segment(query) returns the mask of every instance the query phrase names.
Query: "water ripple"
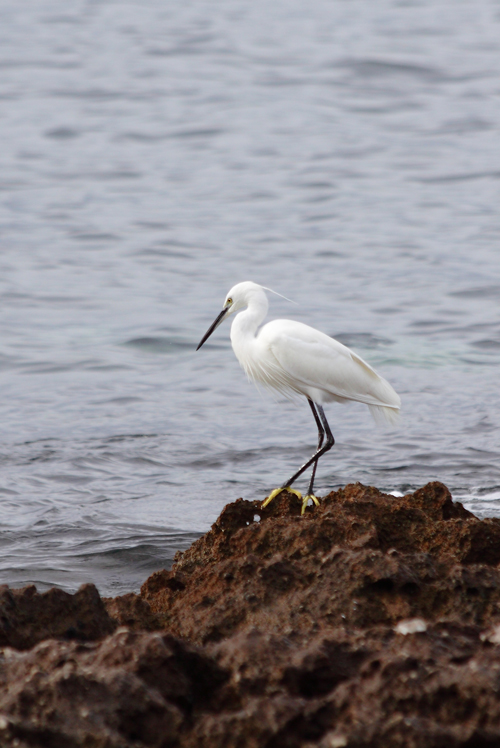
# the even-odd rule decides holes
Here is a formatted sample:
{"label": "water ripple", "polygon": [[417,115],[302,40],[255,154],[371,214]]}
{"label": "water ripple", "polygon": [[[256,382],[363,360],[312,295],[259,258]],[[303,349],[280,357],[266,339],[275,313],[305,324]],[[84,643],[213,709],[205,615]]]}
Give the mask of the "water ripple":
{"label": "water ripple", "polygon": [[410,491],[429,480],[441,480],[477,514],[499,516],[500,222],[498,216],[499,18],[496,5],[485,0],[345,3],[269,3],[229,0],[220,12],[197,0],[193,3],[82,3],[40,12],[40,3],[10,3],[1,25],[2,164],[0,182],[0,375],[2,384],[0,450],[0,582],[74,588],[92,580],[108,595],[137,588],[151,570],[170,565],[174,554],[211,526],[225,504],[237,498],[262,499],[303,463],[315,448],[316,429],[307,404],[272,400],[249,385],[231,351],[228,323],[198,353],[194,350],[234,282],[251,278],[299,302],[270,297],[270,317],[292,317],[332,334],[380,370],[403,396],[400,431],[376,431],[365,406],[354,404],[327,408],[337,444],[318,466],[318,493],[358,480],[392,491]]}

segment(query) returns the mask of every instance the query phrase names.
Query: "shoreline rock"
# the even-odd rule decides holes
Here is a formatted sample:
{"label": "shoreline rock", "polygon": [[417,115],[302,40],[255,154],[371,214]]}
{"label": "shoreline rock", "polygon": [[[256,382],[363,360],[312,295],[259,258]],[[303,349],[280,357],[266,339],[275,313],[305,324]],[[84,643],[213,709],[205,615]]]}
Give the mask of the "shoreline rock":
{"label": "shoreline rock", "polygon": [[481,748],[500,745],[500,519],[480,520],[452,500],[447,487],[432,482],[412,494],[397,498],[357,483],[323,497],[320,508],[309,508],[302,518],[296,497],[283,492],[263,511],[259,502],[239,500],[226,506],[211,530],[176,557],[172,569],[155,572],[143,585],[140,593],[102,600],[93,585],[85,585],[73,596],[55,589],[39,595],[33,587],[16,590],[0,587],[0,746],[7,748],[57,747],[148,748],[180,747],[353,748]]}

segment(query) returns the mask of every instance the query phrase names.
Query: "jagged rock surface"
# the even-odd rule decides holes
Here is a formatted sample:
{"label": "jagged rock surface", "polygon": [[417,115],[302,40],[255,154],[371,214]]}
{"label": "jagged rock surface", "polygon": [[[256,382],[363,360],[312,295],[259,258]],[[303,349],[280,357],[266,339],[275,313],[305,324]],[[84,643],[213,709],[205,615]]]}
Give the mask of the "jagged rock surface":
{"label": "jagged rock surface", "polygon": [[93,584],[84,584],[73,596],[61,590],[53,588],[43,593],[38,593],[34,585],[12,591],[7,585],[0,586],[0,646],[10,646],[19,649],[28,649],[43,640],[54,637],[84,641],[100,639],[114,631],[116,624],[108,614],[96,588]]}
{"label": "jagged rock surface", "polygon": [[259,503],[240,500],[227,506],[210,531],[177,557],[172,570],[157,572],[146,581],[140,593],[102,601],[90,585],[72,597],[54,590],[39,596],[33,589],[0,591],[0,634],[3,647],[0,663],[0,745],[4,748],[281,748],[482,748],[500,746],[500,519],[479,520],[451,499],[445,486],[433,482],[413,494],[398,499],[357,484],[327,495],[319,507],[301,516],[297,498],[283,493],[264,511]]}
{"label": "jagged rock surface", "polygon": [[454,504],[445,485],[434,483],[400,499],[357,484],[327,495],[319,508],[311,509],[301,518],[299,502],[291,494],[282,494],[263,511],[258,503],[240,500],[226,507],[210,531],[177,557],[172,569],[154,574],[142,586],[141,595],[170,632],[202,645],[218,641],[248,626],[287,635],[295,631],[303,639],[341,625],[364,628],[379,624],[392,625],[400,619],[419,616],[428,620],[453,619],[469,623],[485,624],[500,613],[500,519],[479,520],[459,504]]}
{"label": "jagged rock surface", "polygon": [[138,633],[120,629],[99,644],[82,644],[50,640],[39,644],[29,652],[19,652],[9,648],[3,649],[0,676],[0,746],[38,746],[45,748],[65,748],[71,746],[98,746],[104,748],[122,748],[126,746],[163,748],[178,745],[182,734],[193,720],[193,712],[211,708],[211,703],[227,676],[212,659],[171,637],[153,633]]}

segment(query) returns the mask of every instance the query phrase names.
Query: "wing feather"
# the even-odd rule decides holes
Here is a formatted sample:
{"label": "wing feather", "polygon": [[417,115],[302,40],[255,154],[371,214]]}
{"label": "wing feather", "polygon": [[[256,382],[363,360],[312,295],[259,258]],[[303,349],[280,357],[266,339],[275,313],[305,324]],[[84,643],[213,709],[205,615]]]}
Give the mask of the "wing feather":
{"label": "wing feather", "polygon": [[[321,401],[336,400],[355,400],[376,408],[393,409],[399,409],[400,399],[389,383],[377,374],[370,365],[344,345],[323,333],[301,323],[279,320],[279,328],[273,321],[262,329],[261,345],[265,345],[270,355],[266,357],[266,364],[273,379],[292,390]],[[321,398],[313,397],[317,392]],[[388,417],[386,412],[379,414]]]}

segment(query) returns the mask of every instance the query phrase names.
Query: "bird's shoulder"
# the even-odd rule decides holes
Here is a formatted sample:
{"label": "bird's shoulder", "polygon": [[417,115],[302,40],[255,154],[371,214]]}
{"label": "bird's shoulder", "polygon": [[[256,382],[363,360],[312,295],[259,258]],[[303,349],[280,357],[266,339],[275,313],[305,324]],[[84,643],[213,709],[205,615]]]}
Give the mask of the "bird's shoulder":
{"label": "bird's shoulder", "polygon": [[304,323],[298,321],[285,319],[278,319],[269,322],[261,328],[258,336],[262,344],[269,346],[275,352],[296,350],[307,356],[315,354],[351,358],[352,352],[341,343],[328,335]]}
{"label": "bird's shoulder", "polygon": [[349,348],[320,330],[292,319],[274,319],[262,327],[259,333],[259,337],[269,343],[278,343],[286,341],[287,345],[292,345],[295,343],[314,346],[323,345],[330,349],[343,353],[351,354]]}

